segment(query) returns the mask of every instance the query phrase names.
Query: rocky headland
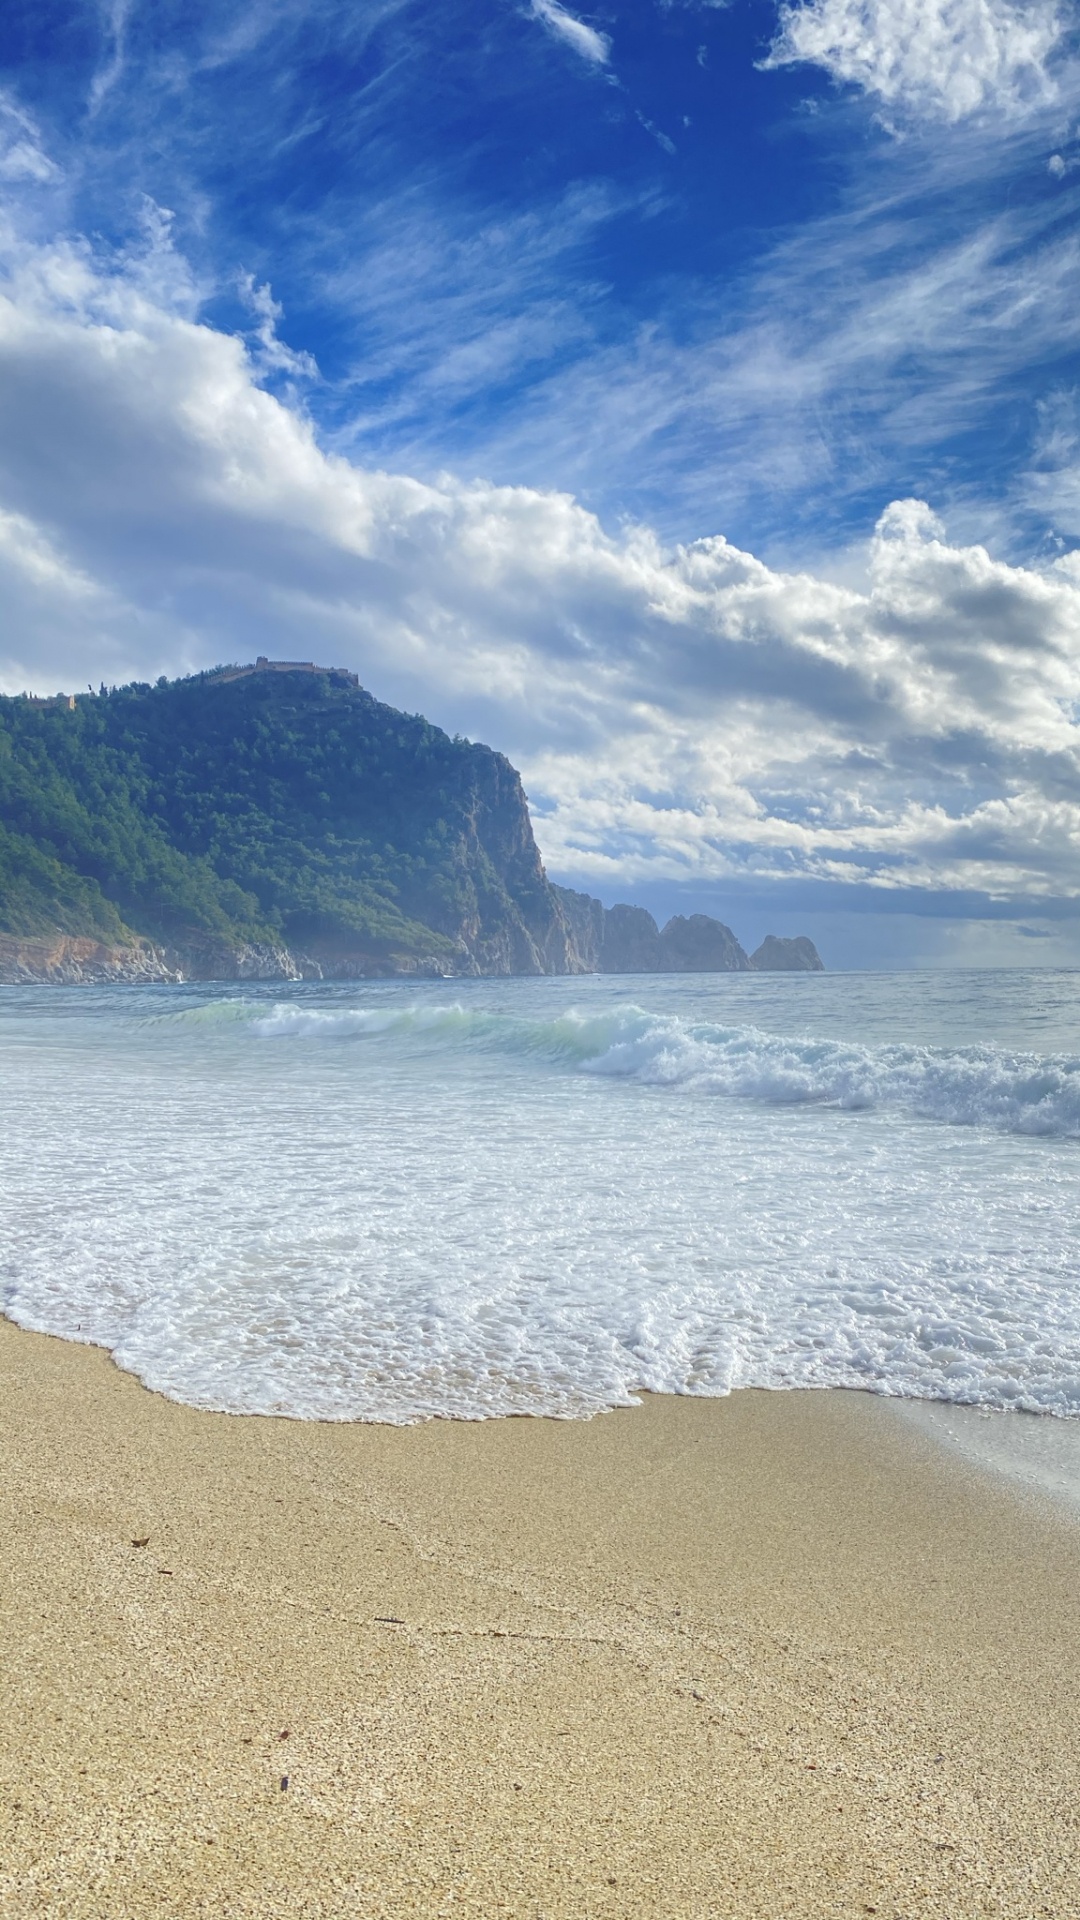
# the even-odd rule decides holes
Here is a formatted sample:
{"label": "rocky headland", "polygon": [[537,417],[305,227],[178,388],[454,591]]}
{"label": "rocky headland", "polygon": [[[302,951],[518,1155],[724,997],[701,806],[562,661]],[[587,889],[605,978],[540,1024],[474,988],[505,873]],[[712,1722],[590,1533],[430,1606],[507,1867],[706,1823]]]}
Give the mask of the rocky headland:
{"label": "rocky headland", "polygon": [[261,660],[253,666],[75,697],[0,699],[0,983],[91,983],[202,980],[821,970],[811,941],[770,936],[749,956],[730,928],[706,914],[676,915],[661,928],[643,907],[601,901],[547,879],[520,778],[505,756],[378,703],[345,671]]}

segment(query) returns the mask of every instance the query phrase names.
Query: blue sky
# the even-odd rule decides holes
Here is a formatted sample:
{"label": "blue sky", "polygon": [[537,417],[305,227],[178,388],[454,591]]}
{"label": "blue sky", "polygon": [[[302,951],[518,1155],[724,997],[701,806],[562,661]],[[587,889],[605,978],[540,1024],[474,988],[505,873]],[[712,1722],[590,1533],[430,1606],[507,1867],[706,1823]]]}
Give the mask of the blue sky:
{"label": "blue sky", "polygon": [[0,687],[98,684],[271,652],[340,659],[382,696],[505,749],[523,769],[549,870],[604,897],[720,912],[749,936],[809,926],[834,961],[1080,960],[1080,400],[1078,396],[1080,89],[1076,3],[1002,0],[641,0],[578,12],[551,0],[70,5],[8,1],[0,31],[0,557],[11,616],[0,646]]}

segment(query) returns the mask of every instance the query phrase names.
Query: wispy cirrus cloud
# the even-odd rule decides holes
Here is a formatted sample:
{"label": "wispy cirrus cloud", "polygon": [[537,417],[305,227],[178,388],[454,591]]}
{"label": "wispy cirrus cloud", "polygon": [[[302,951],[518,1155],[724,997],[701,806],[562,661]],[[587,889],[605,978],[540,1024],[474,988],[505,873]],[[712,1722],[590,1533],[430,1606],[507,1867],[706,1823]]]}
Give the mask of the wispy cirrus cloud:
{"label": "wispy cirrus cloud", "polygon": [[[671,528],[721,519],[741,537],[805,547],[808,540],[836,541],[853,510],[870,516],[898,470],[911,479],[933,470],[939,498],[966,502],[966,467],[983,436],[995,457],[983,462],[982,509],[1005,497],[1027,457],[1021,439],[1009,465],[1001,459],[999,420],[1007,414],[1014,438],[1018,414],[1037,428],[1032,388],[1067,380],[1077,337],[1074,291],[1080,260],[1074,186],[1034,193],[1007,212],[985,212],[981,194],[953,171],[950,183],[954,226],[941,228],[938,155],[908,152],[892,181],[862,180],[836,212],[779,237],[770,251],[721,292],[706,281],[681,285],[669,310],[662,304],[630,338],[593,337],[544,370],[507,415],[485,429],[485,462],[501,474],[524,471],[606,501],[605,476],[620,474],[620,503]],[[408,456],[425,459],[423,424],[419,418]],[[1026,507],[1016,537],[1025,542],[1032,534]],[[1013,152],[1011,170],[1037,163]]]}
{"label": "wispy cirrus cloud", "polygon": [[11,94],[0,88],[0,181],[7,185],[33,184],[38,185],[55,185],[61,178],[61,170],[44,149],[40,127]]}
{"label": "wispy cirrus cloud", "polygon": [[313,355],[293,350],[279,336],[277,328],[284,311],[281,303],[274,300],[269,283],[259,284],[249,272],[239,277],[239,291],[254,320],[253,331],[257,364],[264,373],[283,373],[299,379],[309,380],[318,377],[318,367]]}
{"label": "wispy cirrus cloud", "polygon": [[589,64],[600,66],[606,65],[610,59],[611,43],[609,36],[587,24],[560,4],[560,0],[531,0],[531,12],[549,34],[569,47]]}
{"label": "wispy cirrus cloud", "polygon": [[97,113],[108,95],[119,81],[124,70],[126,33],[135,0],[104,0],[102,7],[102,20],[105,49],[104,57],[93,74],[88,95],[88,107],[91,117]]}
{"label": "wispy cirrus cloud", "polygon": [[602,323],[604,284],[586,279],[582,268],[600,233],[644,211],[607,182],[587,183],[509,214],[460,227],[425,195],[394,196],[368,210],[354,261],[311,264],[329,301],[350,311],[363,346],[339,381],[334,438],[339,447],[432,470],[447,461],[446,421],[454,419],[459,458],[474,459],[486,445],[491,413],[551,367],[569,368],[594,348]]}

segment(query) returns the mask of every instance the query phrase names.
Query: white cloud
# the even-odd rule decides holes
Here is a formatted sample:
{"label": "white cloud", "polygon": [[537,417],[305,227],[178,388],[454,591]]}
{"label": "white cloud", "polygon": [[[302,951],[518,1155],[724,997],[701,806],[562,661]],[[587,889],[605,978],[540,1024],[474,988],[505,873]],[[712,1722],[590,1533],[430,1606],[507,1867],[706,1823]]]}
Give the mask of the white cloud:
{"label": "white cloud", "polygon": [[132,10],[133,0],[103,0],[101,8],[107,54],[93,76],[88,97],[88,108],[92,116],[99,111],[106,98],[120,79],[124,69],[126,52],[126,33],[129,16]]}
{"label": "white cloud", "polygon": [[17,139],[11,142],[0,151],[0,179],[7,181],[30,181],[44,183],[55,179],[57,171],[53,165],[37,146],[30,141]]}
{"label": "white cloud", "polygon": [[860,87],[886,106],[955,122],[986,109],[1010,115],[1052,97],[1056,86],[1049,65],[1064,36],[1064,7],[1055,0],[1028,0],[1016,7],[1007,0],[804,0],[781,7],[779,32],[765,65],[813,64],[824,68],[835,81]]}
{"label": "white cloud", "polygon": [[265,373],[280,372],[307,379],[318,377],[318,368],[313,356],[306,352],[296,352],[278,337],[277,326],[283,315],[283,306],[274,300],[269,284],[257,284],[251,273],[240,276],[239,291],[255,320],[254,335],[256,341],[259,366]]}
{"label": "white cloud", "polygon": [[39,127],[33,119],[9,94],[0,89],[0,181],[7,183],[53,184],[60,179],[60,170],[43,149]]}
{"label": "white cloud", "polygon": [[1038,424],[1030,467],[1019,479],[1018,496],[1052,529],[1052,541],[1061,547],[1080,538],[1080,391],[1060,390],[1046,396],[1038,407]]}
{"label": "white cloud", "polygon": [[11,580],[20,575],[32,592],[45,596],[55,596],[65,605],[93,600],[99,595],[95,583],[88,575],[69,565],[47,536],[23,515],[0,510],[0,561]]}
{"label": "white cloud", "polygon": [[609,61],[611,43],[608,36],[591,27],[566,10],[557,0],[532,0],[532,13],[548,32],[565,43],[590,64],[605,65]]}
{"label": "white cloud", "polygon": [[66,685],[50,685],[50,690],[77,691],[89,682],[91,670],[113,682],[128,675],[130,660],[149,649],[176,647],[176,634],[173,622],[157,623],[151,611],[127,603],[78,566],[43,529],[21,514],[0,511],[0,600],[4,607],[7,654],[0,662],[0,681],[5,691],[19,691],[41,685],[42,655],[65,662]]}
{"label": "white cloud", "polygon": [[777,570],[718,536],[669,550],[645,527],[612,536],[570,495],[445,477],[434,483],[362,468],[321,448],[307,419],[264,389],[245,343],[195,320],[167,255],[104,273],[86,250],[58,246],[12,253],[0,303],[0,563],[13,587],[0,680],[9,691],[136,677],[295,650],[352,666],[378,695],[505,749],[523,768],[552,870],[623,890],[646,881],[796,876],[876,890],[965,888],[1035,900],[1080,896],[1080,561],[1075,554],[1041,570],[1004,565],[978,545],[956,546],[922,503],[898,501],[880,519],[861,579]]}

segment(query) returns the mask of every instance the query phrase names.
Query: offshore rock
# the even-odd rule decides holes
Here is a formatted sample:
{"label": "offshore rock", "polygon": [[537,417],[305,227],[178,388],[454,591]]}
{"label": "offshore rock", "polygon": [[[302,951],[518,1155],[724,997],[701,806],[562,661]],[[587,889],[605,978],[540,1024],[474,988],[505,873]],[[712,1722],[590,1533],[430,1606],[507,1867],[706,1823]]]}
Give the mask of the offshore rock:
{"label": "offshore rock", "polygon": [[824,971],[823,963],[812,941],[806,935],[789,938],[779,937],[769,934],[750,957],[749,964],[752,969],[760,971],[792,971],[809,972]]}
{"label": "offshore rock", "polygon": [[645,909],[624,904],[618,904],[604,913],[603,941],[599,959],[600,970],[606,973],[641,972],[657,972],[664,968],[659,931],[652,915]]}
{"label": "offshore rock", "polygon": [[815,971],[824,970],[813,943],[808,938],[781,939],[770,935],[750,958],[731,929],[714,917],[702,914],[671,917],[661,932],[650,911],[623,902],[606,910],[593,896],[561,886],[553,886],[566,926],[572,950],[568,971],[598,971],[606,973],[725,972],[756,970]]}
{"label": "offshore rock", "polygon": [[751,964],[744,950],[730,928],[710,916],[695,914],[688,917],[676,916],[667,922],[660,937],[661,964],[663,971],[680,972],[727,972],[748,970]]}

